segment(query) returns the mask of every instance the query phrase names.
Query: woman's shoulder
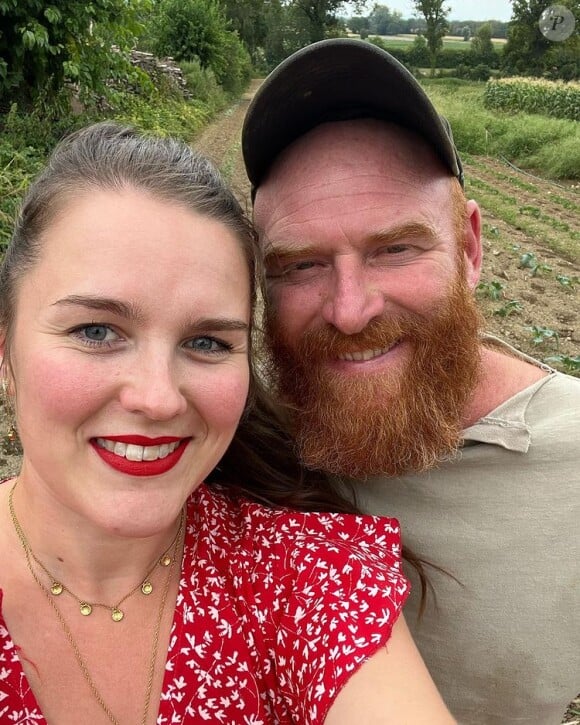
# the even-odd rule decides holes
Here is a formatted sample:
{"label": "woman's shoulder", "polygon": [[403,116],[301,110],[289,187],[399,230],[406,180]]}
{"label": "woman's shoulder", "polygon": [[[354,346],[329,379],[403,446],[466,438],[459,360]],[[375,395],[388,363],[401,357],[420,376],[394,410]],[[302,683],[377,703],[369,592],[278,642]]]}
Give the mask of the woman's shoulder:
{"label": "woman's shoulder", "polygon": [[283,548],[291,555],[303,550],[312,551],[321,547],[387,562],[397,568],[400,562],[401,550],[400,526],[395,518],[360,514],[300,511],[281,508],[274,508],[240,497],[232,497],[220,488],[203,485],[195,493],[190,502],[190,515],[196,519],[198,527],[211,534],[213,539],[221,541],[227,549],[242,548],[258,550],[262,561],[276,554],[278,549]]}
{"label": "woman's shoulder", "polygon": [[394,584],[404,600],[408,586],[401,570],[401,541],[398,521],[393,518],[356,514],[309,512],[268,507],[245,498],[233,498],[218,488],[202,486],[196,492],[190,504],[193,510],[188,516],[197,534],[196,548],[198,555],[225,569],[235,567],[236,571],[244,570],[257,587],[274,575],[280,583],[285,581],[289,587],[295,586],[297,579],[322,581],[328,574],[351,582],[356,577],[372,586],[377,580]]}
{"label": "woman's shoulder", "polygon": [[244,499],[232,499],[218,489],[204,487],[193,497],[199,515],[203,511],[206,519],[202,558],[204,571],[216,579],[217,567],[221,576],[221,590],[234,593],[237,619],[249,632],[248,638],[261,644],[265,659],[274,661],[277,689],[294,712],[299,713],[301,722],[320,722],[350,674],[387,642],[409,591],[409,584],[401,570],[399,525],[395,519],[352,514],[304,512],[272,508]]}

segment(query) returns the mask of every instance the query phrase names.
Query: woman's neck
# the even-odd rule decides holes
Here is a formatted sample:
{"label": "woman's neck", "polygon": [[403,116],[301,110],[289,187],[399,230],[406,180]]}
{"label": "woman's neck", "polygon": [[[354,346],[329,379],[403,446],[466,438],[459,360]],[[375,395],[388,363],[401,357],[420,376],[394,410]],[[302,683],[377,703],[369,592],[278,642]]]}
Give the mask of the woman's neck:
{"label": "woman's neck", "polygon": [[[149,575],[152,580],[160,576],[158,561],[167,551],[170,555],[180,526],[180,514],[167,525],[155,528],[146,536],[136,536],[129,532],[112,532],[102,528],[64,505],[42,486],[36,485],[23,473],[20,477],[4,484],[2,518],[23,549],[26,544],[31,554],[49,571],[53,578],[83,599],[114,604]],[[38,565],[40,572],[50,586],[49,575]],[[8,505],[11,497],[13,506]]]}

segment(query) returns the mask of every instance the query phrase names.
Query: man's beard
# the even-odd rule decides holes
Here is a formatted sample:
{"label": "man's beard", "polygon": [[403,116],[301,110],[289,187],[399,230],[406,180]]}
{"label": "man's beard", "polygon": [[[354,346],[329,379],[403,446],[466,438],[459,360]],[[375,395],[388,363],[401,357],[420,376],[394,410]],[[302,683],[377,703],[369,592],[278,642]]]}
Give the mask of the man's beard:
{"label": "man's beard", "polygon": [[[465,408],[478,379],[480,364],[478,337],[480,316],[462,275],[458,274],[448,294],[437,309],[424,316],[416,314],[373,320],[360,334],[344,335],[329,326],[308,332],[294,345],[289,344],[273,313],[267,312],[265,322],[270,364],[269,377],[281,399],[290,405],[298,454],[305,466],[337,475],[363,479],[375,475],[399,476],[406,473],[423,471],[454,455],[459,445]],[[375,373],[342,374],[328,365],[343,353],[387,348],[400,340],[405,342],[407,361]]]}

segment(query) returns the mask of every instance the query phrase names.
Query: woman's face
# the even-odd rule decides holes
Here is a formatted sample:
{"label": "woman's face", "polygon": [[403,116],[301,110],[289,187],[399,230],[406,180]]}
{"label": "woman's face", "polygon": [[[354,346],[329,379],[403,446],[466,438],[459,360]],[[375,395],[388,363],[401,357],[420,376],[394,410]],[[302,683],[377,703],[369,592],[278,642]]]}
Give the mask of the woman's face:
{"label": "woman's face", "polygon": [[20,282],[10,352],[17,418],[24,454],[21,478],[33,484],[37,493],[111,532],[147,536],[173,521],[187,496],[215,466],[230,443],[244,408],[249,386],[248,339],[251,310],[248,268],[239,242],[226,225],[129,187],[119,192],[101,191],[86,193],[67,205],[43,235],[41,258]]}

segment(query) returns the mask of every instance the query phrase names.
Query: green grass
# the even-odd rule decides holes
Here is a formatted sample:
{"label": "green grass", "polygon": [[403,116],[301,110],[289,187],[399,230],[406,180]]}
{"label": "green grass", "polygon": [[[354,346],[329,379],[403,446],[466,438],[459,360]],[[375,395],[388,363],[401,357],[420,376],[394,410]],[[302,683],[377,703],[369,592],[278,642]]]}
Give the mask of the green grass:
{"label": "green grass", "polygon": [[438,110],[449,119],[459,151],[479,155],[503,156],[520,167],[538,169],[548,178],[559,179],[580,179],[580,127],[574,121],[552,118],[536,114],[519,113],[511,114],[487,110],[483,105],[484,82],[462,81],[458,79],[425,79],[423,86]]}

